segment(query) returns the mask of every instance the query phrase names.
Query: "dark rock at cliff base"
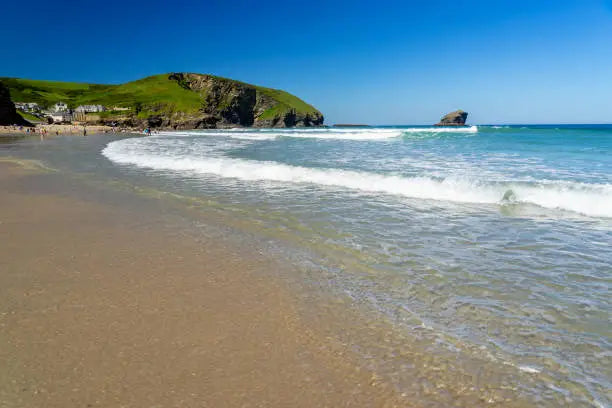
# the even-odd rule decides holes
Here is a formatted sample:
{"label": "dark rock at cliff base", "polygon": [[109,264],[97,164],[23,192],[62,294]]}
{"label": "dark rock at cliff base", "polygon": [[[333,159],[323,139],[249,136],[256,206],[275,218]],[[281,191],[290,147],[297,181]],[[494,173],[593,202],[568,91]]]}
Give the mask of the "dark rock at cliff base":
{"label": "dark rock at cliff base", "polygon": [[17,112],[14,104],[11,99],[9,89],[0,82],[0,125],[6,126],[7,125],[22,125],[27,126],[32,125],[20,116]]}
{"label": "dark rock at cliff base", "polygon": [[[202,94],[203,100],[201,114],[195,122],[191,119],[187,126],[194,126],[198,128],[220,128],[237,126],[254,127],[302,127],[319,126],[323,124],[324,117],[320,112],[293,96],[283,91],[260,87],[229,79],[204,74],[182,73],[173,73],[168,76],[169,80],[176,81],[182,88]],[[306,111],[298,111],[289,105],[285,105],[287,99],[294,103],[306,105]],[[171,126],[176,127],[181,127],[186,124],[174,120]]]}
{"label": "dark rock at cliff base", "polygon": [[468,114],[467,112],[460,110],[455,111],[445,115],[441,118],[440,122],[434,126],[465,126],[466,121]]}

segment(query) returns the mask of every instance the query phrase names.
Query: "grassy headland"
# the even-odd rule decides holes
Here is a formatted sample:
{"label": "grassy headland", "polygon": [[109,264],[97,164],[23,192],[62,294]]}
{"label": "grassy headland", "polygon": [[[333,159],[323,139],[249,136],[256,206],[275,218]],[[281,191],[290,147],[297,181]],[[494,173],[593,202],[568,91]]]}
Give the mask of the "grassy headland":
{"label": "grassy headland", "polygon": [[16,102],[35,102],[45,108],[51,108],[55,103],[65,102],[71,110],[81,105],[103,105],[109,110],[98,116],[101,122],[120,121],[152,126],[180,127],[210,127],[234,125],[253,126],[306,126],[323,124],[323,117],[318,110],[290,93],[280,90],[257,86],[230,79],[210,75],[178,73],[157,75],[118,85],[49,81],[14,78],[0,78],[0,81],[10,89],[12,100]]}

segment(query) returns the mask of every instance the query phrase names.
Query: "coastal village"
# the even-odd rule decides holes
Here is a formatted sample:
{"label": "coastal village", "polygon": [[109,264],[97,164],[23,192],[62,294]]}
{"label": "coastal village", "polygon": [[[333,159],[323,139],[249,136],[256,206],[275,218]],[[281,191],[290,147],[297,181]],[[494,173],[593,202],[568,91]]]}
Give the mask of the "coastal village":
{"label": "coastal village", "polygon": [[134,130],[117,123],[111,122],[106,124],[102,123],[100,115],[110,110],[115,112],[120,111],[130,111],[127,107],[109,107],[98,104],[85,104],[71,107],[68,103],[61,101],[45,105],[35,102],[12,101],[8,88],[0,84],[0,135],[36,133],[43,137],[47,135],[65,135],[69,134],[86,135],[92,133],[125,132]]}
{"label": "coastal village", "polygon": [[[42,122],[50,124],[70,124],[74,122],[86,122],[92,119],[99,119],[99,117],[88,117],[88,114],[95,114],[105,112],[110,109],[102,105],[80,105],[72,109],[65,103],[61,101],[56,103],[47,109],[34,102],[15,102],[15,108],[19,111],[37,118]],[[109,110],[118,111],[126,111],[130,109],[125,107],[113,107]]]}
{"label": "coastal village", "polygon": [[[21,104],[18,103],[8,105],[5,98],[0,98],[0,135],[39,134],[41,138],[54,135],[83,135],[99,133],[124,133],[132,130],[124,127],[78,122],[79,115],[83,115],[82,109],[78,109],[71,110],[63,104],[59,104],[48,110],[44,110],[35,104]],[[16,109],[17,104],[20,104],[20,109]],[[27,111],[27,116],[22,113]],[[29,119],[24,119],[24,115]],[[37,122],[33,118],[39,119]]]}

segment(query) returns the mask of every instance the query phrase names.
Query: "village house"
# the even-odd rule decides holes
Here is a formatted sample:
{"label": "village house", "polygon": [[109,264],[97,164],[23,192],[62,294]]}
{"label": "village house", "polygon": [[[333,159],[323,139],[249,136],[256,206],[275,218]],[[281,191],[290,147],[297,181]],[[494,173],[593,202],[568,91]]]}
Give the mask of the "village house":
{"label": "village house", "polygon": [[68,111],[68,107],[65,103],[60,101],[54,105],[54,111],[57,112],[64,112]]}
{"label": "village house", "polygon": [[72,115],[70,112],[64,111],[56,111],[58,112],[53,112],[49,114],[48,113],[48,117],[52,119],[54,124],[55,123],[70,123],[72,120]]}
{"label": "village house", "polygon": [[81,105],[76,108],[75,111],[81,113],[95,113],[102,112],[106,111],[106,107],[102,105]]}
{"label": "village house", "polygon": [[41,111],[41,107],[36,103],[32,102],[15,102],[15,107],[20,110],[27,112],[39,112]]}

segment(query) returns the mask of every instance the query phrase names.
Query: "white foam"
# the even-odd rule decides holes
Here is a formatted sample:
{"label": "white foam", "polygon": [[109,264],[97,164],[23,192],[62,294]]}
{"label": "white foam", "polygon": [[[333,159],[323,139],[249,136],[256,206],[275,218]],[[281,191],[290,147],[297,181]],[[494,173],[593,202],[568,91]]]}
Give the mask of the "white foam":
{"label": "white foam", "polygon": [[464,133],[470,133],[477,132],[479,128],[475,125],[462,127],[395,127],[391,128],[371,127],[356,127],[312,128],[264,128],[260,129],[246,128],[236,128],[221,130],[223,132],[258,132],[263,133],[270,132],[274,133],[281,132],[290,134],[295,133],[367,133],[404,132],[447,133],[449,132]]}
{"label": "white foam", "polygon": [[[115,163],[135,165],[139,167],[202,174],[211,174],[227,178],[234,178],[249,181],[261,180],[300,184],[307,183],[322,186],[331,186],[361,191],[369,193],[381,193],[423,199],[470,203],[495,204],[503,204],[503,196],[510,196],[513,202],[534,204],[546,208],[566,210],[590,216],[612,217],[612,184],[591,184],[548,181],[533,183],[515,182],[493,183],[471,178],[448,177],[444,178],[422,177],[407,177],[399,175],[347,170],[335,168],[327,169],[296,166],[267,161],[257,161],[222,157],[208,157],[200,155],[186,155],[167,148],[159,150],[151,149],[149,145],[155,141],[150,138],[126,139],[109,143],[102,153]],[[507,195],[508,190],[512,190],[512,194]]]}
{"label": "white foam", "polygon": [[542,372],[540,370],[529,366],[518,366],[519,370],[521,370],[521,371],[534,374]]}
{"label": "white foam", "polygon": [[406,133],[420,133],[418,132],[425,133],[474,133],[478,132],[478,127],[475,125],[467,127],[441,127],[419,128],[405,128],[400,130]]}
{"label": "white foam", "polygon": [[445,128],[443,127],[415,128],[361,128],[357,129],[353,128],[301,128],[279,129],[261,129],[239,128],[219,130],[202,130],[159,132],[164,136],[221,136],[239,139],[252,140],[272,140],[281,137],[322,139],[349,140],[360,140],[364,141],[385,140],[400,137],[405,134],[477,133],[478,129],[476,125],[469,127]]}
{"label": "white foam", "polygon": [[514,363],[507,361],[502,361],[503,364],[506,365],[514,367],[520,370],[521,371],[532,374],[537,374],[541,373],[541,370],[537,368],[531,366],[523,365],[518,365]]}

